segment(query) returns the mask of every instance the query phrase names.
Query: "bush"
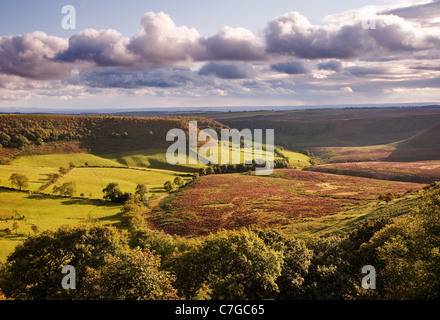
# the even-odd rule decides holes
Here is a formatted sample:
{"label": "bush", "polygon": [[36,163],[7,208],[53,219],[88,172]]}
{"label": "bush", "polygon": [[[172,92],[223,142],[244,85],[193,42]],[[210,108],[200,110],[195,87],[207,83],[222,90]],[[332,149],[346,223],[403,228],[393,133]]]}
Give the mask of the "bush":
{"label": "bush", "polygon": [[384,201],[388,202],[393,200],[394,198],[395,200],[395,195],[391,193],[387,193],[387,194],[384,195],[384,194],[379,195],[378,200],[383,201]]}

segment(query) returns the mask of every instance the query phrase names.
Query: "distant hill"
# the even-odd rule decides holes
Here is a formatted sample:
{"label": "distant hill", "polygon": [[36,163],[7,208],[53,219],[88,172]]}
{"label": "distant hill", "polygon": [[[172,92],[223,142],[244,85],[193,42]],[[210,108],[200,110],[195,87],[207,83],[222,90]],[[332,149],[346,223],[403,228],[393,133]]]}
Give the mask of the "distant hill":
{"label": "distant hill", "polygon": [[0,143],[2,147],[2,153],[6,154],[12,150],[24,149],[33,150],[37,155],[39,149],[45,149],[47,153],[58,151],[63,152],[70,148],[74,151],[82,150],[91,152],[106,153],[136,150],[151,148],[162,148],[170,144],[166,140],[166,133],[173,128],[179,128],[187,132],[189,120],[197,120],[200,128],[211,128],[218,130],[226,127],[214,120],[198,117],[151,117],[147,118],[137,117],[125,117],[93,115],[14,115],[0,115]]}
{"label": "distant hill", "polygon": [[391,161],[396,160],[406,161],[429,160],[435,160],[440,159],[440,125],[437,125],[432,128],[426,130],[408,139],[397,144],[396,148],[387,159]]}
{"label": "distant hill", "polygon": [[223,123],[232,128],[246,128],[275,129],[275,137],[278,144],[285,145],[291,148],[298,147],[346,147],[380,145],[406,140],[440,123],[440,107],[407,107],[403,108],[357,108],[309,110],[252,112],[208,114],[206,116]]}

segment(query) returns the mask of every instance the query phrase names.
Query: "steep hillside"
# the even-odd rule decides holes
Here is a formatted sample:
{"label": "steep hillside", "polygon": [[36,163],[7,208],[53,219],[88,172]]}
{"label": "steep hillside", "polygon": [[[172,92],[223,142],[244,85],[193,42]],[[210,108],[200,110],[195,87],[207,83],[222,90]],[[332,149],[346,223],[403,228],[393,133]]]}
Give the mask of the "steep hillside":
{"label": "steep hillside", "polygon": [[424,131],[408,139],[397,144],[396,148],[387,159],[391,161],[395,160],[408,161],[433,160],[440,159],[440,124],[434,127]]}
{"label": "steep hillside", "polygon": [[306,110],[253,112],[229,113],[206,115],[227,125],[232,128],[269,129],[274,129],[276,133],[276,143],[287,146],[292,149],[299,147],[307,148],[316,147],[355,147],[381,145],[399,142],[410,138],[437,125],[440,125],[440,107],[421,107],[419,108],[359,108]]}
{"label": "steep hillside", "polygon": [[162,148],[167,146],[166,137],[167,132],[173,128],[179,128],[188,131],[188,120],[197,120],[200,128],[212,128],[217,130],[225,126],[213,120],[203,118],[175,117],[153,117],[149,118],[129,117],[101,116],[53,115],[0,115],[0,143],[3,147],[2,154],[6,155],[11,154],[14,149],[28,150],[32,154],[52,153],[65,152],[64,148],[58,147],[63,143],[71,146],[76,145],[75,152],[86,151],[93,153],[106,153],[137,150],[152,148]]}

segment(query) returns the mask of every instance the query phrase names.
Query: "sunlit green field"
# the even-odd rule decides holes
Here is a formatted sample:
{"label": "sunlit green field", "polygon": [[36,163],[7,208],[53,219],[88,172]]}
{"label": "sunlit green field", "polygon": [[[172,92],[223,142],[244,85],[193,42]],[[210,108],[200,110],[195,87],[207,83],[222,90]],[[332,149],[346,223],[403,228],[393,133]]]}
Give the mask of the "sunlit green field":
{"label": "sunlit green field", "polygon": [[288,158],[290,164],[295,167],[298,168],[303,168],[311,166],[310,162],[310,158],[307,156],[303,154],[296,152],[291,151],[286,149],[283,149],[278,151],[284,155],[284,156]]}
{"label": "sunlit green field", "polygon": [[13,187],[9,180],[11,174],[16,173],[22,174],[26,176],[29,180],[28,187],[22,189],[25,190],[36,191],[40,187],[48,182],[48,175],[51,173],[56,173],[58,170],[58,168],[50,167],[35,167],[15,165],[2,165],[0,168],[0,186],[9,188]]}
{"label": "sunlit green field", "polygon": [[195,165],[185,164],[171,165],[167,162],[165,149],[147,149],[142,150],[112,154],[107,154],[97,155],[84,153],[68,154],[59,154],[39,155],[23,156],[12,161],[11,165],[18,166],[45,167],[68,167],[69,163],[73,163],[77,167],[81,166],[106,167],[130,167],[151,168],[178,171],[187,172],[194,172],[204,165],[200,163]]}
{"label": "sunlit green field", "polygon": [[[152,169],[140,170],[124,168],[94,168],[75,168],[55,184],[57,186],[67,182],[74,182],[77,190],[75,196],[79,197],[82,193],[84,197],[95,199],[103,199],[103,194],[102,190],[110,183],[118,183],[122,192],[134,193],[137,184],[145,184],[149,187],[151,195],[165,192],[163,184],[167,181],[172,181],[181,173],[171,171]],[[54,186],[45,191],[50,193]],[[189,180],[191,177],[183,177],[185,178]]]}
{"label": "sunlit green field", "polygon": [[15,166],[21,166],[44,167],[53,167],[57,168],[62,167],[68,167],[70,162],[78,166],[85,166],[86,164],[90,166],[123,166],[115,160],[110,159],[106,159],[95,155],[84,153],[78,153],[76,154],[60,154],[40,155],[24,156],[14,160],[11,164]]}
{"label": "sunlit green field", "polygon": [[[65,224],[73,225],[84,222],[99,221],[104,224],[117,224],[120,220],[121,205],[96,200],[60,198],[36,194],[30,195],[24,192],[17,192],[5,190],[0,190],[0,199],[1,203],[0,212],[0,261],[4,261],[6,257],[15,247],[19,243],[24,240],[27,234],[33,234],[32,225],[36,225],[40,231],[49,229],[53,229]],[[9,236],[3,231],[9,228],[13,233]],[[12,228],[15,222],[18,229]],[[25,218],[20,220],[19,216]]]}

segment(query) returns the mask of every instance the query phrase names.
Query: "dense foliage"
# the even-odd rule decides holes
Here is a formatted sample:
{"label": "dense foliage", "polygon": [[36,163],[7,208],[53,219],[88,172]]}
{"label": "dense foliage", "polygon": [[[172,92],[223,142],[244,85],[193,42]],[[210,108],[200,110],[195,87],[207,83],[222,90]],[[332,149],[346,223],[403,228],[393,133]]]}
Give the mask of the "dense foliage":
{"label": "dense foliage", "polygon": [[40,147],[52,143],[75,141],[79,142],[82,147],[89,150],[110,152],[112,150],[122,151],[136,149],[144,149],[153,146],[164,146],[166,136],[169,129],[178,128],[188,131],[188,120],[196,120],[201,128],[211,128],[217,130],[226,127],[215,121],[204,118],[168,117],[150,117],[146,118],[134,117],[101,116],[53,115],[0,115],[0,147],[11,149],[20,149],[34,147]]}
{"label": "dense foliage", "polygon": [[[139,197],[133,195],[124,205],[124,214],[132,217],[127,219],[128,232],[124,234],[111,227],[92,225],[73,227],[63,227],[55,231],[47,231],[30,237],[11,254],[0,272],[0,286],[7,297],[18,299],[259,299],[439,299],[440,277],[440,183],[436,183],[421,191],[420,200],[412,212],[398,217],[366,221],[344,237],[312,238],[306,241],[287,238],[275,230],[243,229],[239,231],[223,231],[203,237],[189,239],[172,235],[145,227],[139,218],[145,208]],[[77,290],[63,290],[60,285],[62,276],[60,269],[67,264],[75,266],[78,275]],[[377,289],[366,290],[360,285],[364,275],[361,271],[364,265],[373,265],[377,271]]]}

